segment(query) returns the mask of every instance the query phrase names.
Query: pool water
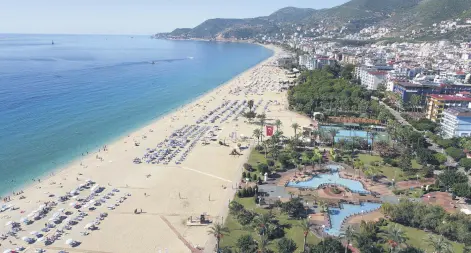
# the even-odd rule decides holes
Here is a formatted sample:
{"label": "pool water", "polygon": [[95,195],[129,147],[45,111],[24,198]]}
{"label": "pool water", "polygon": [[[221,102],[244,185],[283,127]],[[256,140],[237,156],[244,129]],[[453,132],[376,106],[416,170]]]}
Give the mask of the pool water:
{"label": "pool water", "polygon": [[[352,137],[358,137],[364,139],[368,138],[368,143],[371,144],[371,140],[369,137],[367,132],[362,130],[347,130],[340,127],[330,126],[321,126],[319,127],[321,131],[325,131],[328,134],[329,129],[336,129],[338,132],[335,138],[335,141],[338,141],[342,139],[348,139]],[[377,136],[376,134],[375,140],[386,140],[387,138],[387,134],[383,132],[378,132]]]}
{"label": "pool water", "polygon": [[325,228],[324,231],[328,234],[334,236],[339,236],[341,233],[341,228],[343,223],[346,218],[351,216],[358,215],[362,215],[362,210],[364,215],[368,213],[376,210],[381,207],[381,204],[375,203],[364,202],[360,204],[362,205],[342,204],[341,205],[342,208],[329,208],[329,213],[331,228]]}
{"label": "pool water", "polygon": [[338,172],[339,168],[343,168],[338,165],[327,165],[326,168],[330,168],[332,172],[331,174],[323,174],[317,175],[313,177],[309,180],[301,182],[290,182],[286,185],[289,187],[302,188],[314,188],[316,189],[324,185],[329,184],[334,184],[343,187],[347,188],[351,191],[357,193],[362,193],[369,194],[370,192],[366,190],[362,184],[358,181],[350,179],[341,178]]}

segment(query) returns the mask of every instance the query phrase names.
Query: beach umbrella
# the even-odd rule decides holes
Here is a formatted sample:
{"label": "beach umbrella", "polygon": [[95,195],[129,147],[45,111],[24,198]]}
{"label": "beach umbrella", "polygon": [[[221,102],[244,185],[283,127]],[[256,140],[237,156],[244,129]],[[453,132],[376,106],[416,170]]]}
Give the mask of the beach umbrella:
{"label": "beach umbrella", "polygon": [[27,242],[28,241],[31,239],[29,238],[25,236],[26,237],[22,237],[22,240]]}
{"label": "beach umbrella", "polygon": [[70,206],[75,206],[76,204],[77,203],[73,202],[68,205]]}
{"label": "beach umbrella", "polygon": [[65,243],[68,245],[70,245],[74,243],[74,240],[72,239],[67,239]]}
{"label": "beach umbrella", "polygon": [[93,223],[89,223],[87,224],[86,224],[84,228],[87,229],[91,228],[96,225]]}
{"label": "beach umbrella", "polygon": [[40,234],[36,231],[33,231],[29,233],[32,235],[36,235]]}
{"label": "beach umbrella", "polygon": [[29,220],[25,217],[22,217],[20,220],[20,222],[26,222]]}
{"label": "beach umbrella", "polygon": [[5,226],[9,226],[13,224],[13,221],[10,221],[6,222]]}
{"label": "beach umbrella", "polygon": [[6,250],[2,252],[4,253],[13,253],[14,251],[10,249],[6,249]]}

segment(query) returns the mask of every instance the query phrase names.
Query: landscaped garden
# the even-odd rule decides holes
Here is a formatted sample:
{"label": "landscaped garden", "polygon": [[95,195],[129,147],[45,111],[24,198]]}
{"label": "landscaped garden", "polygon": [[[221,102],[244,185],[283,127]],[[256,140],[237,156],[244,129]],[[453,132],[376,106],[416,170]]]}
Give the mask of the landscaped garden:
{"label": "landscaped garden", "polygon": [[[377,120],[382,126],[375,126],[364,124],[355,125],[363,136],[341,136],[339,128],[302,128],[296,123],[286,127],[294,128],[295,136],[284,136],[281,120],[270,122],[265,115],[257,115],[251,111],[246,116],[256,127],[253,135],[256,143],[244,168],[243,176],[235,200],[230,203],[230,214],[224,225],[215,224],[211,232],[220,242],[220,252],[266,253],[271,252],[291,253],[295,252],[320,253],[345,252],[344,245],[350,244],[363,253],[397,252],[401,253],[440,252],[465,252],[465,244],[471,244],[471,220],[468,216],[445,210],[438,201],[428,204],[422,201],[431,193],[437,191],[453,193],[452,202],[455,196],[471,198],[471,189],[466,175],[455,170],[445,170],[438,176],[433,175],[434,170],[445,169],[446,156],[431,150],[424,136],[410,127],[399,124],[387,109],[371,98],[372,93],[346,79],[337,78],[344,68],[304,72],[299,79],[300,83],[289,91],[288,100],[292,109],[309,116],[315,115],[318,122],[330,125],[328,117],[354,117]],[[471,142],[448,142],[440,139],[440,145],[449,145],[448,154],[466,160],[460,148],[470,146]],[[263,129],[268,123],[277,127],[272,136],[264,136]],[[357,191],[357,186],[349,181],[359,183],[367,191]],[[369,191],[368,187],[384,189],[381,193]],[[340,172],[334,172],[329,166],[333,165],[341,167]],[[265,187],[271,187],[269,191],[259,191]],[[268,183],[261,179],[268,174]],[[402,196],[400,202],[394,194]],[[276,192],[276,196],[271,196],[269,192]],[[421,126],[429,123],[420,121]],[[463,165],[471,166],[464,160]]]}

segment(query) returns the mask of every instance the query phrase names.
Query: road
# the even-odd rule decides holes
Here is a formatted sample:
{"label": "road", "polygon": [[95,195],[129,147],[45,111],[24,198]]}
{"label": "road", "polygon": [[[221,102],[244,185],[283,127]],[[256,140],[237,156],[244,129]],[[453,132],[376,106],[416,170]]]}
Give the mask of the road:
{"label": "road", "polygon": [[[406,120],[402,117],[400,113],[396,111],[388,105],[384,103],[381,101],[379,101],[379,104],[382,105],[390,111],[392,115],[396,118],[396,120],[403,125],[406,125],[412,127],[414,131],[424,134],[424,132],[416,129]],[[453,158],[447,155],[446,154],[442,148],[441,148],[429,138],[428,137],[424,135],[424,137],[429,145],[428,148],[429,149],[438,153],[441,153],[446,155],[448,164],[452,164],[456,166],[457,163],[455,162]]]}

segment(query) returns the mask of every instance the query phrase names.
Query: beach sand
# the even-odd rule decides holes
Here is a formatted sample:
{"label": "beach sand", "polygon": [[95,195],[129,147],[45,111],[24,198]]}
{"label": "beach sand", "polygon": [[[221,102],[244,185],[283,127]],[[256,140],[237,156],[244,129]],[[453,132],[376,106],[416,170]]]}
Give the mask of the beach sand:
{"label": "beach sand", "polygon": [[[119,190],[103,205],[92,211],[84,210],[88,215],[53,243],[47,246],[39,241],[29,245],[20,238],[25,236],[32,237],[31,231],[40,231],[56,211],[62,208],[73,211],[73,217],[78,214],[78,210],[70,206],[72,199],[58,205],[43,218],[29,225],[20,225],[23,230],[17,234],[17,238],[10,236],[1,242],[0,252],[22,246],[26,247],[26,252],[32,252],[39,247],[53,253],[62,250],[70,252],[198,252],[197,247],[205,247],[205,252],[211,252],[214,246],[214,238],[207,233],[209,226],[187,226],[186,221],[190,216],[197,217],[204,213],[214,221],[222,221],[227,215],[229,202],[234,196],[236,185],[240,180],[243,164],[248,158],[248,154],[257,141],[252,138],[253,129],[261,127],[248,121],[240,115],[237,121],[233,121],[233,116],[223,123],[218,120],[213,124],[206,121],[200,126],[218,126],[223,130],[217,131],[217,139],[227,142],[228,146],[222,146],[216,141],[210,141],[208,145],[203,145],[200,140],[182,164],[175,164],[174,159],[168,165],[146,163],[134,164],[133,159],[137,157],[142,158],[149,148],[155,148],[157,144],[163,141],[176,129],[188,125],[195,125],[198,118],[219,106],[226,100],[239,101],[253,99],[257,103],[260,99],[264,100],[257,109],[257,113],[262,112],[267,102],[271,100],[266,113],[269,123],[273,123],[275,119],[280,119],[283,124],[282,130],[286,136],[294,135],[294,131],[290,126],[295,122],[303,126],[311,124],[309,119],[289,111],[286,99],[286,92],[278,92],[279,80],[288,80],[285,71],[273,66],[274,60],[282,54],[281,49],[271,46],[267,46],[275,52],[273,56],[191,103],[108,145],[106,150],[86,155],[50,176],[25,188],[19,196],[11,196],[12,200],[7,203],[19,208],[15,210],[9,209],[0,213],[0,235],[4,234],[12,227],[3,225],[9,221],[18,222],[44,202],[57,200],[57,196],[61,196],[75,189],[89,179],[106,188],[101,196],[115,188]],[[108,216],[87,236],[81,235],[86,224],[93,221],[101,212],[107,212]],[[108,206],[127,193],[131,195],[113,210],[107,210]],[[241,155],[229,155],[238,142],[247,149],[240,151]],[[81,242],[79,246],[72,248],[64,242],[68,239],[72,239]],[[90,194],[90,189],[85,189],[77,196],[84,197]],[[51,236],[57,229],[44,233],[45,238]],[[237,133],[237,141],[230,137],[233,132]],[[135,209],[142,209],[142,213],[134,214]],[[242,140],[242,135],[249,138]],[[19,200],[20,196],[27,197]]]}

